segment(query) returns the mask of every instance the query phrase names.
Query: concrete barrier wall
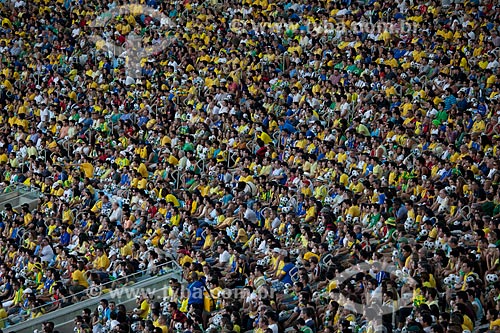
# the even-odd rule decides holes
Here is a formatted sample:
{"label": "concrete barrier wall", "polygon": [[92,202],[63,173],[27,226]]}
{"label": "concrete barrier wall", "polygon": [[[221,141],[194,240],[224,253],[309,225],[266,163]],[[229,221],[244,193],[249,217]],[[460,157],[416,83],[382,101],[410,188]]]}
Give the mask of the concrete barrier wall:
{"label": "concrete barrier wall", "polygon": [[[169,275],[171,276],[166,276],[165,275],[166,279],[161,281],[157,284],[155,284],[156,288],[152,294],[155,295],[155,300],[161,302],[167,291],[168,287],[165,283],[172,277],[177,279],[180,281],[181,276]],[[67,322],[63,323],[55,328],[61,333],[72,332],[74,327],[73,322],[74,317],[68,320]],[[128,311],[129,311],[136,307],[135,298],[122,301],[115,300],[116,304],[124,304]],[[95,300],[94,304],[91,308],[92,312],[97,306],[98,300]],[[32,333],[32,331],[27,331],[27,333]],[[19,333],[24,333],[23,331]]]}
{"label": "concrete barrier wall", "polygon": [[26,203],[29,205],[29,210],[32,211],[36,208],[37,208],[39,199],[36,193],[27,193],[20,195],[18,193],[4,200],[0,200],[0,210],[4,210],[5,204],[10,203],[15,210],[19,211],[22,205]]}
{"label": "concrete barrier wall", "polygon": [[135,307],[135,296],[142,291],[146,291],[153,295],[161,302],[162,298],[168,287],[168,282],[172,277],[180,281],[182,276],[182,272],[180,268],[175,268],[163,275],[149,278],[142,281],[138,282],[131,286],[124,287],[83,301],[44,315],[40,317],[26,321],[2,330],[7,333],[31,333],[36,329],[40,329],[43,322],[48,321],[54,322],[57,330],[62,333],[68,333],[73,332],[73,324],[74,316],[81,315],[83,308],[90,308],[93,312],[98,305],[100,299],[104,298],[115,301],[117,305],[124,304],[128,310]]}
{"label": "concrete barrier wall", "polygon": [[16,190],[8,193],[4,193],[0,195],[0,208],[3,209],[3,204],[9,200],[18,196],[21,195],[20,191],[18,190]]}
{"label": "concrete barrier wall", "polygon": [[27,203],[30,205],[30,210],[36,209],[40,195],[40,191],[34,188],[26,186],[22,184],[13,184],[12,187],[12,192],[4,193],[0,193],[0,210],[4,209],[5,204],[10,203],[14,209],[18,209],[22,204]]}

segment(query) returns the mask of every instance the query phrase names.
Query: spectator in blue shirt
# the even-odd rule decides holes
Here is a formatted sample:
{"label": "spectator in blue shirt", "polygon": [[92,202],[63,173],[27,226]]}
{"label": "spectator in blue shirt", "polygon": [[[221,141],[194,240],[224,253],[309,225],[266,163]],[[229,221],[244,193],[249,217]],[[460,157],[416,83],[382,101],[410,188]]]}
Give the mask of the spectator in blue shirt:
{"label": "spectator in blue shirt", "polygon": [[279,291],[283,290],[285,285],[293,283],[293,276],[297,274],[298,270],[294,263],[292,263],[288,254],[287,250],[281,250],[280,255],[280,259],[284,260],[284,265],[280,272],[277,280],[273,281],[273,289]]}
{"label": "spectator in blue shirt", "polygon": [[[69,245],[70,239],[71,237],[67,229],[68,229],[68,225],[67,224],[63,224],[62,227],[60,239],[60,245],[65,246]],[[73,228],[74,230],[74,225]]]}
{"label": "spectator in blue shirt", "polygon": [[99,312],[99,318],[101,321],[103,325],[104,323],[105,325],[106,321],[110,320],[111,309],[109,307],[109,303],[107,299],[102,299],[100,302],[100,306],[102,307],[102,311]]}
{"label": "spectator in blue shirt", "polygon": [[444,110],[446,111],[451,109],[451,107],[457,103],[457,99],[456,98],[453,94],[453,90],[451,88],[447,88],[446,91],[446,96],[444,100],[445,104]]}
{"label": "spectator in blue shirt", "polygon": [[394,203],[394,209],[396,221],[396,223],[403,223],[406,221],[407,217],[408,210],[405,205],[404,206],[400,200],[396,200]]}
{"label": "spectator in blue shirt", "polygon": [[294,133],[297,132],[297,131],[293,125],[287,121],[282,120],[284,119],[279,119],[279,127],[281,131],[286,131],[290,133]]}
{"label": "spectator in blue shirt", "polygon": [[189,293],[188,300],[188,306],[192,306],[200,315],[203,308],[204,296],[204,291],[205,287],[203,282],[199,278],[197,272],[192,272],[188,278],[189,284],[187,289]]}

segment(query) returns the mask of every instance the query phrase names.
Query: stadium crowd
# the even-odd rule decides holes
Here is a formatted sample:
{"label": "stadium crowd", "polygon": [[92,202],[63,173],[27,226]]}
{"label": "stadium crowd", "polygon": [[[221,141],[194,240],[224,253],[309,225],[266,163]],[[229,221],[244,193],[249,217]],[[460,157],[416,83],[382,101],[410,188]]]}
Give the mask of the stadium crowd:
{"label": "stadium crowd", "polygon": [[[138,6],[119,1],[0,0],[0,190],[6,194],[20,184],[41,192],[38,208],[3,206],[0,225],[0,296],[4,328],[99,294],[94,309],[85,309],[75,320],[75,332],[307,332],[500,332],[499,232],[500,211],[499,86],[500,6],[493,0],[290,1],[248,0],[167,1],[151,0]],[[182,267],[183,279],[168,281],[168,295],[164,300],[140,293],[132,310],[105,296],[109,289],[134,284],[139,274],[163,274],[168,261],[175,261]],[[127,42],[132,33],[141,37],[139,59]],[[49,320],[38,331],[48,333],[58,331]]]}

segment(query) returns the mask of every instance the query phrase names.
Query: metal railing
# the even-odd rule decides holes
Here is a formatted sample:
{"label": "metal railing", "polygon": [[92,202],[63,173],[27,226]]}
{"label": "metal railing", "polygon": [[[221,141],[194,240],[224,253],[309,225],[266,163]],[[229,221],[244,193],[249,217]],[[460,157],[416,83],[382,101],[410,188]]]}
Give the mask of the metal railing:
{"label": "metal railing", "polygon": [[[172,260],[157,267],[160,269],[160,274],[152,275],[148,275],[148,270],[146,269],[137,272],[103,284],[97,288],[89,287],[88,289],[73,295],[79,297],[86,296],[88,298],[80,302],[60,308],[55,311],[48,312],[36,318],[25,320],[21,319],[18,323],[9,326],[3,330],[4,332],[31,333],[45,321],[50,321],[54,322],[56,328],[73,322],[74,317],[81,314],[81,309],[95,307],[100,299],[106,298],[109,301],[113,300],[117,304],[128,303],[134,300],[136,296],[143,292],[155,294],[164,289],[165,282],[174,277],[180,281],[182,277],[182,269],[177,262]],[[45,308],[49,308],[58,301],[46,302],[43,306],[30,309],[30,313],[37,312]],[[8,320],[19,320],[19,315],[16,315],[3,319],[4,322]],[[112,289],[112,284],[120,283],[120,286]],[[129,285],[130,280],[135,282]]]}

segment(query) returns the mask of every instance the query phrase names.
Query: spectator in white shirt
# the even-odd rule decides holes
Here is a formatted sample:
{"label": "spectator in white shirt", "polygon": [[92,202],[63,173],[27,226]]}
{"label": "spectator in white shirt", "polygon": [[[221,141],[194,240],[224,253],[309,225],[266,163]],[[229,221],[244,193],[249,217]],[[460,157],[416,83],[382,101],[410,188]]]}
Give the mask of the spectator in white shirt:
{"label": "spectator in white shirt", "polygon": [[116,222],[119,224],[120,224],[122,217],[122,210],[117,202],[113,202],[112,205],[112,211],[110,216],[109,217],[110,221],[112,222]]}
{"label": "spectator in white shirt", "polygon": [[40,257],[42,262],[51,262],[54,257],[54,252],[47,238],[44,238],[42,241],[41,246]]}
{"label": "spectator in white shirt", "polygon": [[230,254],[227,250],[227,246],[224,244],[218,244],[217,249],[218,257],[215,262],[215,267],[225,269],[228,264],[230,260],[231,255]]}

